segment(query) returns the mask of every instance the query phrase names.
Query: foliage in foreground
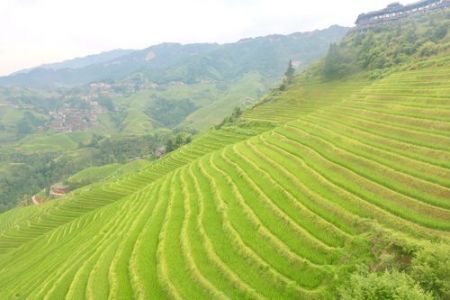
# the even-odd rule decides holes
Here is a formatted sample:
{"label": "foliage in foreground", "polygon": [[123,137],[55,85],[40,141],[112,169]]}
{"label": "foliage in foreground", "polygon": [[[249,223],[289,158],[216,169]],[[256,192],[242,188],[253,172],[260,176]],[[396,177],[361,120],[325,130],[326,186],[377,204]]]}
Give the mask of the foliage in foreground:
{"label": "foliage in foreground", "polygon": [[371,273],[366,270],[361,270],[351,276],[348,286],[340,290],[340,296],[342,300],[375,300],[382,299],[386,300],[393,299],[428,300],[434,299],[433,298],[430,293],[425,292],[411,277],[404,273],[396,271],[388,271],[381,273]]}
{"label": "foliage in foreground", "polygon": [[419,250],[413,259],[410,274],[424,289],[431,291],[437,299],[450,299],[450,245],[441,243],[439,244],[432,244]]}
{"label": "foliage in foreground", "polygon": [[343,282],[338,292],[342,300],[354,299],[450,299],[450,245],[443,242],[425,242],[419,243],[415,240],[409,239],[401,235],[376,229],[376,233],[372,237],[372,253],[375,260],[369,265],[359,265],[354,273],[350,275],[348,279]]}

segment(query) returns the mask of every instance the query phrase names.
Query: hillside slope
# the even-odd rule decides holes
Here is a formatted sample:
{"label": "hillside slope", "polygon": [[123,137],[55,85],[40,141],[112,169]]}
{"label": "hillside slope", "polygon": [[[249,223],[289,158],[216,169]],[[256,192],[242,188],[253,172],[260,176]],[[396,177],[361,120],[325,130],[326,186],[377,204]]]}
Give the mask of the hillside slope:
{"label": "hillside slope", "polygon": [[[445,12],[408,19],[367,31],[352,31],[340,45],[332,46],[326,59],[294,78],[287,77],[280,88],[274,89],[252,108],[241,115],[237,112],[190,143],[136,171],[119,173],[77,190],[60,200],[37,206],[15,209],[0,215],[0,298],[9,299],[105,299],[335,299],[347,291],[347,299],[387,298],[393,289],[397,299],[448,299],[450,295],[450,163],[450,58],[447,33],[436,40],[433,52],[417,51],[433,39],[428,29],[447,24],[450,20]],[[403,35],[396,35],[398,25],[415,28],[418,40],[413,51],[404,52]],[[383,45],[389,42],[400,47],[385,48],[386,64],[368,64],[365,38],[371,46],[373,62],[383,56]]]}
{"label": "hillside slope", "polygon": [[[211,132],[137,174],[98,186],[92,186],[74,194],[71,199],[31,208],[14,210],[0,216],[0,278],[2,298],[131,298],[180,298],[195,299],[226,298],[293,298],[324,298],[355,264],[372,260],[370,234],[378,225],[418,241],[442,240],[448,243],[450,234],[450,56],[444,55],[377,80],[368,80],[365,74],[346,80],[323,81],[299,78],[285,92],[275,95],[244,115],[241,126]],[[262,125],[254,120],[271,120],[273,125]]]}
{"label": "hillside slope", "polygon": [[45,64],[34,68],[22,70],[14,73],[9,76],[13,75],[28,73],[34,70],[39,69],[53,70],[72,69],[77,69],[86,67],[92,65],[104,63],[132,53],[136,50],[115,49],[117,50],[106,51],[98,54],[90,55],[84,57],[80,57],[56,63]]}
{"label": "hillside slope", "polygon": [[290,59],[294,60],[299,70],[325,54],[330,44],[343,37],[349,28],[333,26],[327,29],[310,32],[251,38],[228,44],[188,44],[166,43],[135,51],[119,50],[43,66],[0,78],[0,184],[0,212],[22,205],[31,204],[31,198],[39,192],[89,166],[98,166],[110,163],[123,163],[136,158],[153,159],[156,149],[163,149],[171,139],[181,134],[187,136],[209,128],[220,122],[238,106],[242,108],[250,106],[282,77]]}

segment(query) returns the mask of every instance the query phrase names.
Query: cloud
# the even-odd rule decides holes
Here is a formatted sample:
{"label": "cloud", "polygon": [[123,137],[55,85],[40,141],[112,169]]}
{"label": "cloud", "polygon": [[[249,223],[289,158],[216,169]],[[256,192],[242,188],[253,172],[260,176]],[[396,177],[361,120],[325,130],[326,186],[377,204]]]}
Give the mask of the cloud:
{"label": "cloud", "polygon": [[36,5],[40,2],[43,2],[40,0],[16,0],[16,4],[17,3],[20,5]]}

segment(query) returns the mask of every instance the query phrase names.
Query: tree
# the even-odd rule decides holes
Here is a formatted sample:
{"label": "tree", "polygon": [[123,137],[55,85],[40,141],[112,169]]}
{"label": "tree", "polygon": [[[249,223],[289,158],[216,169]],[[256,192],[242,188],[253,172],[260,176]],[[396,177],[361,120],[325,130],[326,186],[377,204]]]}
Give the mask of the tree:
{"label": "tree", "polygon": [[240,107],[235,107],[233,110],[232,114],[232,118],[236,119],[240,117],[242,115],[242,111]]}
{"label": "tree", "polygon": [[18,134],[23,135],[28,134],[32,132],[34,128],[42,124],[43,122],[44,121],[37,119],[35,115],[28,111],[25,111],[25,112],[22,118],[18,123],[17,126],[17,130]]}
{"label": "tree", "polygon": [[434,31],[432,40],[435,42],[437,42],[441,40],[446,37],[447,33],[448,33],[448,29],[446,25],[440,25],[442,26],[438,26]]}
{"label": "tree", "polygon": [[173,142],[172,138],[169,138],[166,144],[166,153],[169,152],[173,151],[175,148],[174,142]]}
{"label": "tree", "polygon": [[431,41],[426,41],[419,49],[419,55],[423,57],[426,57],[431,56],[437,54],[439,49],[437,44]]}
{"label": "tree", "polygon": [[325,63],[323,69],[323,74],[325,78],[330,79],[338,77],[342,73],[343,65],[343,61],[339,51],[339,46],[335,44],[331,44],[329,50],[325,59]]}
{"label": "tree", "polygon": [[221,123],[215,126],[216,129],[220,129],[221,128],[225,125],[227,125],[235,123],[238,121],[243,112],[240,107],[238,107],[238,106],[234,108],[232,114],[229,116],[225,117]]}
{"label": "tree", "polygon": [[292,60],[290,60],[288,66],[288,67],[285,73],[286,80],[288,83],[292,82],[295,72],[295,68],[293,66]]}
{"label": "tree", "polygon": [[17,126],[17,130],[19,135],[25,135],[31,133],[32,129],[32,126],[30,125],[30,121],[24,118],[19,122]]}
{"label": "tree", "polygon": [[184,144],[184,140],[183,135],[184,134],[181,133],[177,134],[177,135],[175,139],[175,144],[177,148],[183,145]]}
{"label": "tree", "polygon": [[112,112],[115,111],[114,103],[113,102],[111,98],[106,96],[100,96],[97,100],[98,103],[104,107],[108,109],[108,111]]}

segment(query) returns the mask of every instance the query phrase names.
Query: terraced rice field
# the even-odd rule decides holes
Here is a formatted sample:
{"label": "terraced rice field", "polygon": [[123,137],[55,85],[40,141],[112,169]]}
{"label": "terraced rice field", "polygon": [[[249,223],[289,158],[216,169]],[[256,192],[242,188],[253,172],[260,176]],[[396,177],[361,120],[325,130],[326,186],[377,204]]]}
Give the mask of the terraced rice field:
{"label": "terraced rice field", "polygon": [[372,228],[371,220],[384,227],[417,239],[450,239],[450,62],[439,66],[399,72],[377,81],[353,80],[324,83],[299,81],[285,93],[245,114],[244,119],[255,121],[271,121],[273,127],[257,123],[211,132],[138,173],[113,182],[105,182],[79,191],[69,199],[37,207],[16,210],[0,216],[0,297],[4,299],[25,298],[70,299],[89,298],[127,299],[133,297],[140,299],[170,298],[175,299],[321,299],[327,296],[336,281],[350,267],[367,258],[370,244],[365,238]]}
{"label": "terraced rice field", "polygon": [[154,162],[147,167],[137,172],[86,187],[76,191],[63,200],[50,202],[44,206],[21,208],[2,214],[0,220],[0,254],[5,253],[20,246],[26,241],[32,240],[62,225],[70,222],[86,213],[90,212],[116,201],[145,187],[175,169],[188,163],[209,152],[222,147],[227,144],[239,141],[269,129],[270,125],[263,123],[259,124],[254,123],[251,128],[234,128],[211,131],[199,137],[192,143]]}

